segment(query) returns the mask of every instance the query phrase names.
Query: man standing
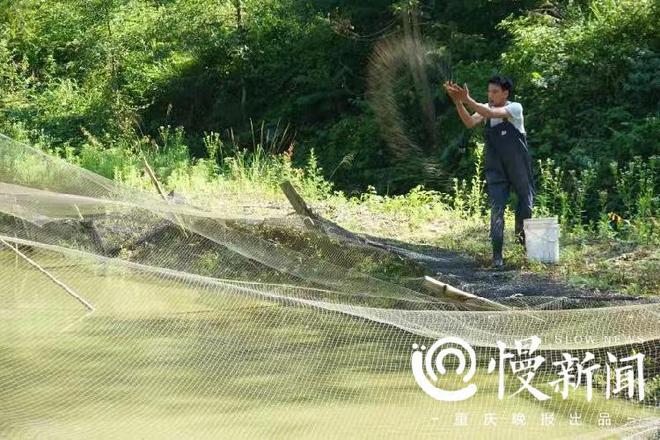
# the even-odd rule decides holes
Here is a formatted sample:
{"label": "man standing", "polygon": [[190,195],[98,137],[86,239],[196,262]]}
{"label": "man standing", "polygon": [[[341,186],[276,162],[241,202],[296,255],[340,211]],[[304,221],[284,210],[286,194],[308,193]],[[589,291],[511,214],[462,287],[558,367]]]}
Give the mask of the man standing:
{"label": "man standing", "polygon": [[[531,218],[534,192],[531,158],[527,146],[522,104],[508,100],[513,85],[509,79],[499,76],[494,76],[488,80],[488,105],[478,103],[470,95],[467,85],[462,87],[450,81],[444,83],[444,87],[455,104],[460,119],[469,129],[485,121],[484,135],[486,144],[485,161],[485,172],[489,199],[491,208],[490,233],[493,250],[493,266],[499,268],[503,266],[502,254],[504,230],[504,211],[511,186],[517,195],[518,201],[515,213],[515,238],[524,246],[525,240],[523,226],[523,219]],[[474,113],[470,116],[465,105]]]}

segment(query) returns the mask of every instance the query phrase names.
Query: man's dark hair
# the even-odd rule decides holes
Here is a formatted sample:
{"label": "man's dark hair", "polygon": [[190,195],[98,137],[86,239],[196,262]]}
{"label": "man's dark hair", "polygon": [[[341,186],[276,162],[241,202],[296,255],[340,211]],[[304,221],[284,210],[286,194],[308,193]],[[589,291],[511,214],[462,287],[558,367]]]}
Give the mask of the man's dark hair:
{"label": "man's dark hair", "polygon": [[509,91],[509,95],[512,95],[513,84],[511,80],[511,79],[508,78],[503,76],[498,75],[494,75],[496,76],[492,76],[488,81],[488,84],[494,84],[499,86],[503,89],[501,90],[505,90]]}

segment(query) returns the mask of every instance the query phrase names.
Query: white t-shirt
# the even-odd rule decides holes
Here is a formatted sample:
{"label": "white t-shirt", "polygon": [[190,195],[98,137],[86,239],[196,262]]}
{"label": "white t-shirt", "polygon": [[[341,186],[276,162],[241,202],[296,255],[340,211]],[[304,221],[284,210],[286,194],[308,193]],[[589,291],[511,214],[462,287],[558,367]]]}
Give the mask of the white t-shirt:
{"label": "white t-shirt", "polygon": [[[504,107],[508,112],[512,116],[508,119],[521,133],[525,134],[524,124],[523,109],[521,103],[515,102],[507,101]],[[491,127],[500,123],[504,120],[500,118],[490,118],[490,125]],[[494,107],[489,104],[489,107]]]}

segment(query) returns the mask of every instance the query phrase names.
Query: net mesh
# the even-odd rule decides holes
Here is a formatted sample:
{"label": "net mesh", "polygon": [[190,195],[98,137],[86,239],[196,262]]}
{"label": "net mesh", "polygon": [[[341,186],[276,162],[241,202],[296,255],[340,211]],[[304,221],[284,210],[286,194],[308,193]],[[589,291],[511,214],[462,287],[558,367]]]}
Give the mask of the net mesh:
{"label": "net mesh", "polygon": [[[165,200],[154,194],[127,187],[0,135],[0,372],[0,435],[9,437],[90,438],[161,438],[324,437],[389,438],[458,435],[465,437],[527,435],[556,438],[652,437],[658,433],[658,352],[660,304],[651,298],[635,302],[622,299],[574,298],[557,290],[510,295],[480,287],[478,278],[467,279],[462,287],[510,307],[509,311],[475,311],[422,289],[421,278],[432,265],[447,282],[457,270],[442,255],[394,247],[382,241],[379,246],[312,228],[304,217],[269,215],[231,197],[232,203],[195,197]],[[462,402],[439,402],[421,391],[410,368],[413,349],[447,336],[459,337],[476,348],[479,361],[472,381],[479,389],[475,396]],[[597,375],[591,402],[579,388],[564,399],[546,383],[553,377],[552,362],[562,361],[565,350],[582,359],[587,350],[602,359],[645,353],[644,370],[647,391],[644,400],[604,396],[608,380]],[[553,398],[542,402],[526,392],[514,394],[520,382],[511,379],[503,399],[498,394],[497,374],[487,372],[487,361],[498,354],[497,340],[510,346],[532,335],[541,338],[546,367],[538,369],[535,384]],[[372,270],[390,265],[411,274],[406,278]],[[448,375],[443,385],[451,390],[465,386],[458,376]],[[553,427],[538,422],[553,413]],[[525,278],[508,285],[525,285]]]}

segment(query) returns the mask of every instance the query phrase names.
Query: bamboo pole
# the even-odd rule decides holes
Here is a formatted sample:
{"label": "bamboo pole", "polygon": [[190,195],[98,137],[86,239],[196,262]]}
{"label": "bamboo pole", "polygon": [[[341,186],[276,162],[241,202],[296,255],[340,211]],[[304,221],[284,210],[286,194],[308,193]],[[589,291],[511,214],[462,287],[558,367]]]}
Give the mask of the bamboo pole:
{"label": "bamboo pole", "polygon": [[512,310],[508,307],[498,303],[461,290],[455,287],[437,280],[428,276],[424,276],[423,286],[440,297],[454,303],[463,305],[473,310],[490,311],[501,311]]}

